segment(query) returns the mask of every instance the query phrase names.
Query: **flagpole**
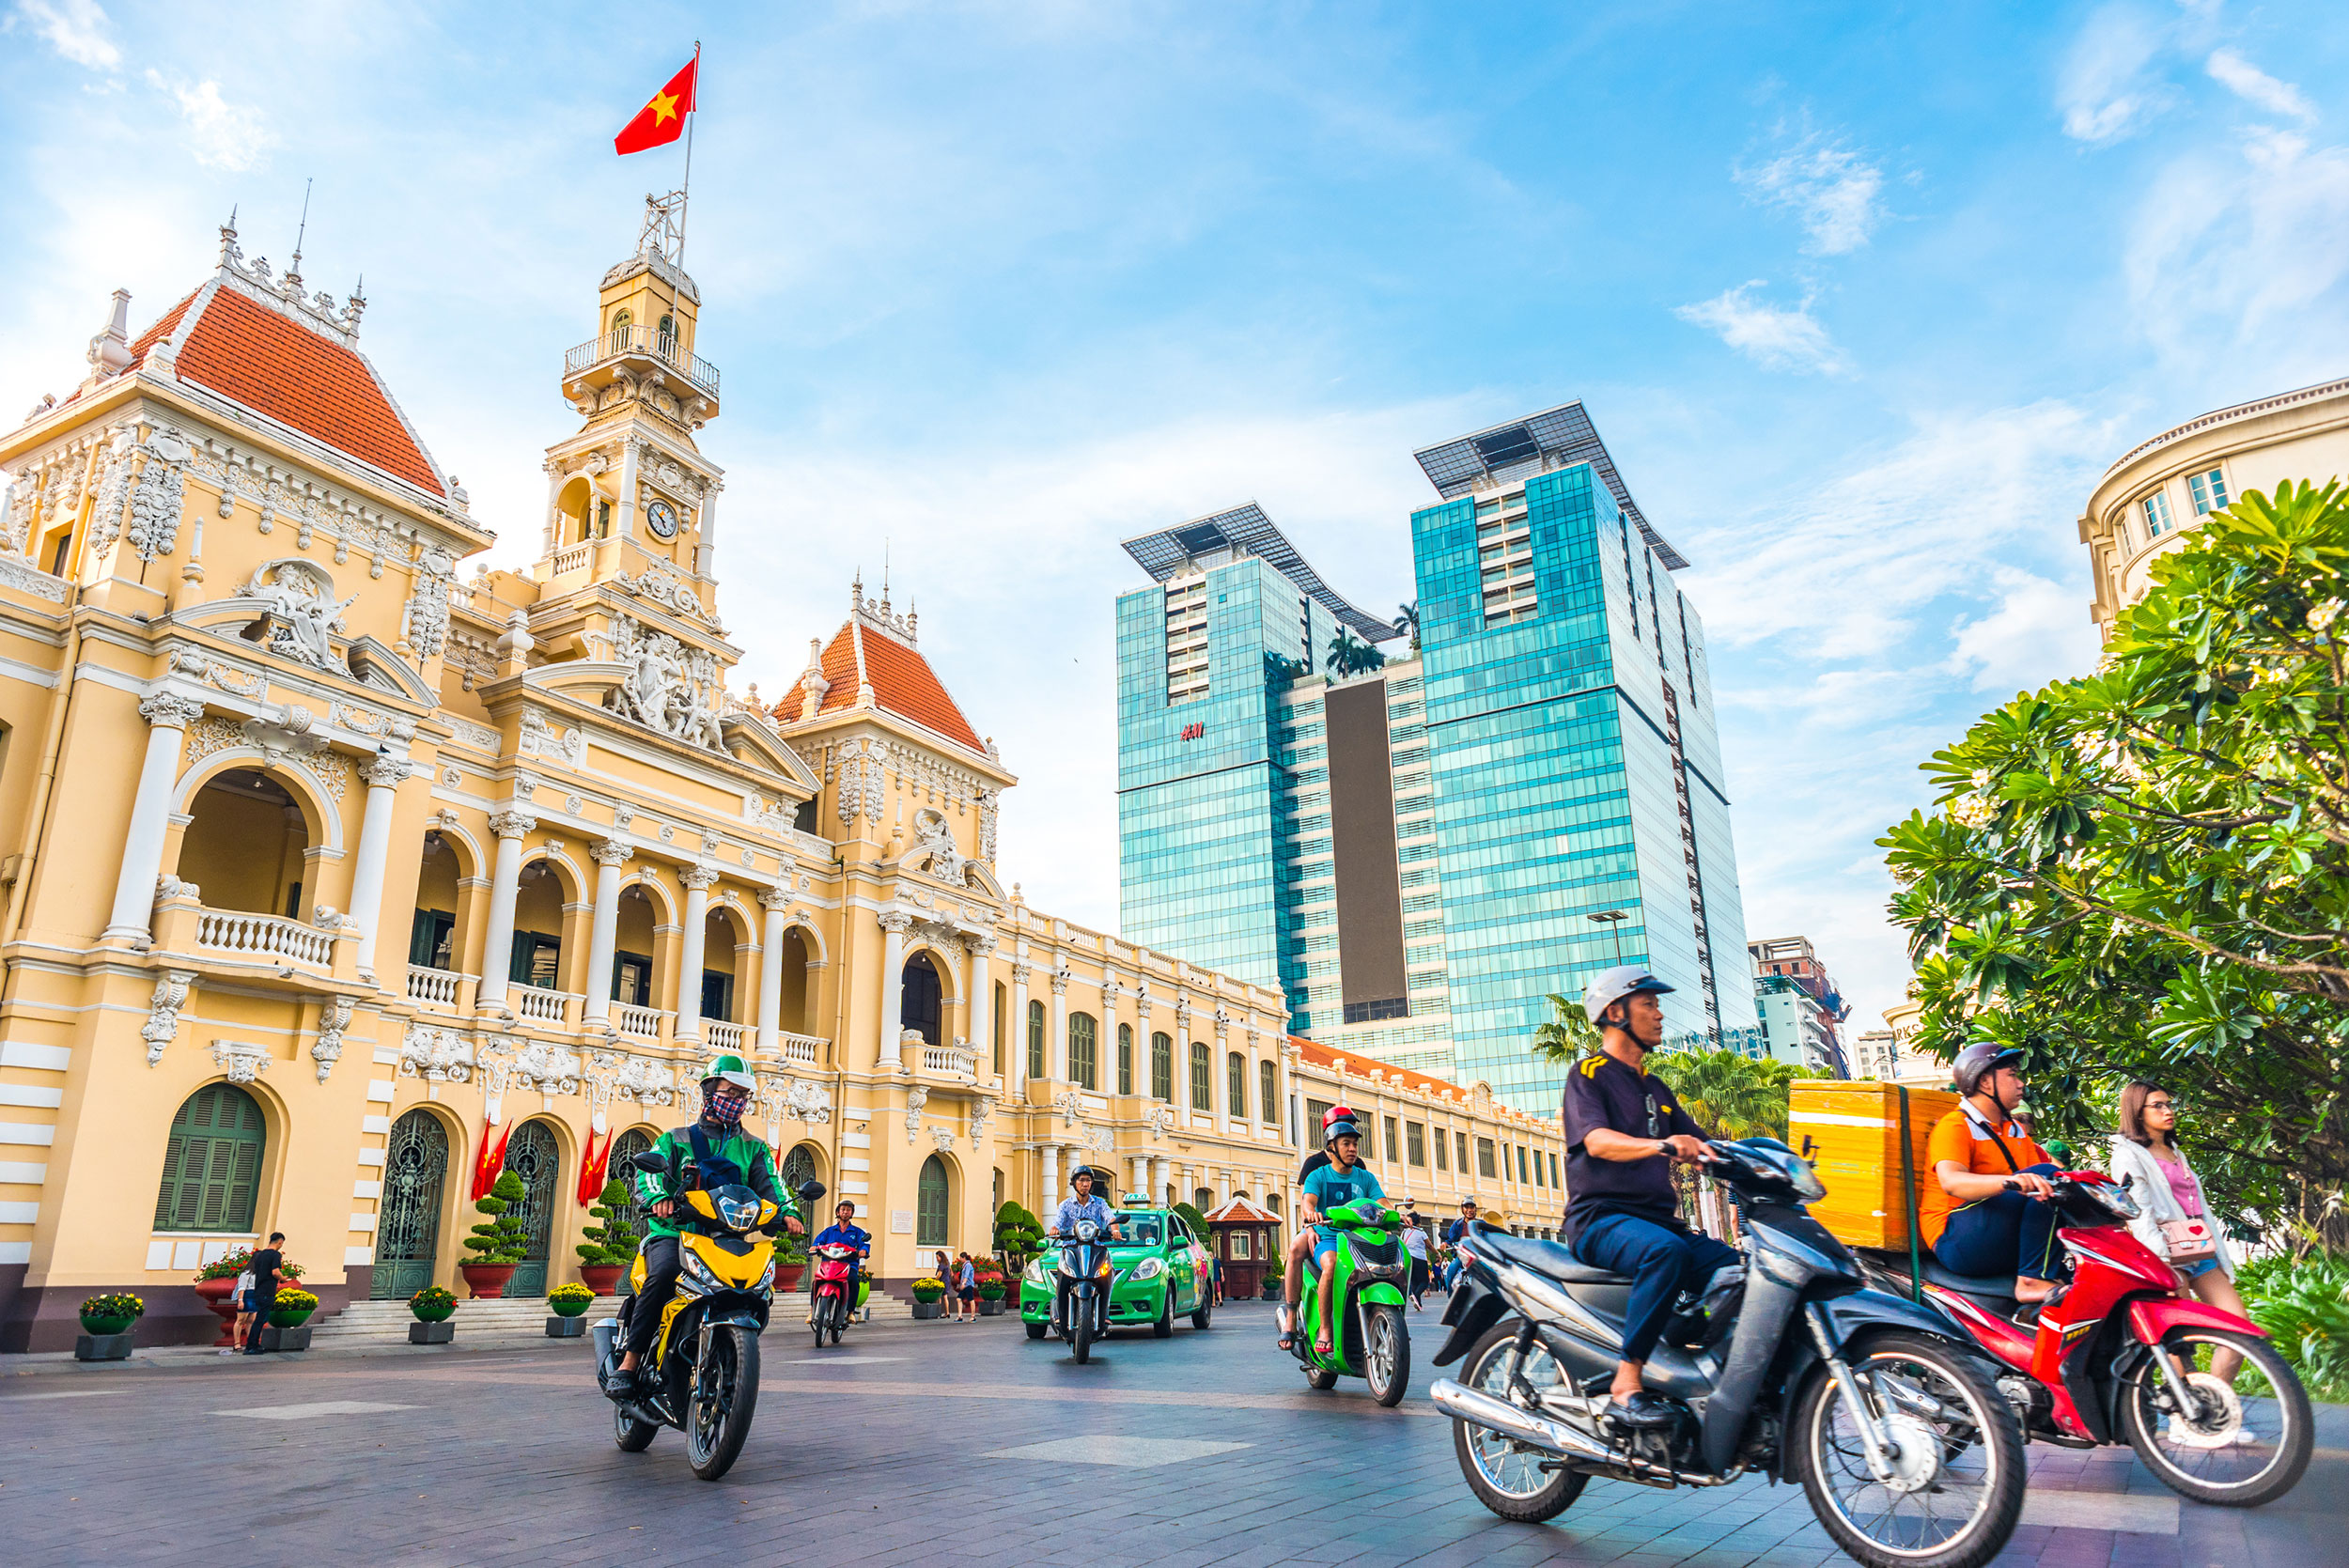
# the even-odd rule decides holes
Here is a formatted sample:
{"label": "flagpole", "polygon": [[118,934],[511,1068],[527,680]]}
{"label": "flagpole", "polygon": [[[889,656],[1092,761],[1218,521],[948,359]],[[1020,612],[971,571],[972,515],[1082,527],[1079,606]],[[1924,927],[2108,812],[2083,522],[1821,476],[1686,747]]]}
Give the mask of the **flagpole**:
{"label": "flagpole", "polygon": [[690,215],[690,184],[694,116],[698,110],[701,83],[698,68],[702,53],[701,40],[696,40],[694,59],[693,88],[693,102],[686,114],[686,155],[679,217],[679,248],[677,264],[681,272],[687,224]]}

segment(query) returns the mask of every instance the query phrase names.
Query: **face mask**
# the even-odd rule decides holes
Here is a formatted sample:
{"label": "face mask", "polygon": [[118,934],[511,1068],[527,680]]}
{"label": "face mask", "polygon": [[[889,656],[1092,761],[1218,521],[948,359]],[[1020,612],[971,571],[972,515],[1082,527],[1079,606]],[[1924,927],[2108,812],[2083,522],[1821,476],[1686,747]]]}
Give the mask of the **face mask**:
{"label": "face mask", "polygon": [[722,1081],[705,1091],[705,1118],[723,1126],[739,1124],[751,1097],[740,1086]]}

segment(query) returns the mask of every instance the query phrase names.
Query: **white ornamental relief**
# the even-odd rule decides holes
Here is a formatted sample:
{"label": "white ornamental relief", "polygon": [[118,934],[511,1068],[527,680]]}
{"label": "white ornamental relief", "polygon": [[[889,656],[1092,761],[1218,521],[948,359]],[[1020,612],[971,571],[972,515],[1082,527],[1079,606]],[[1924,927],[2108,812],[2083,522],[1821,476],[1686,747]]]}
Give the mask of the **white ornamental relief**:
{"label": "white ornamental relief", "polygon": [[547,1094],[571,1094],[579,1092],[583,1070],[581,1059],[570,1049],[545,1041],[534,1041],[518,1054],[512,1064],[513,1080],[520,1088],[534,1088]]}
{"label": "white ornamental relief", "polygon": [[955,1144],[956,1136],[952,1129],[943,1126],[934,1126],[930,1130],[934,1144],[938,1152],[942,1153],[951,1152]]}
{"label": "white ornamental relief", "polygon": [[921,1112],[927,1100],[927,1090],[918,1086],[908,1090],[908,1101],[904,1118],[907,1140],[910,1146],[916,1141],[921,1125]]}
{"label": "white ornamental relief", "polygon": [[795,1079],[783,1079],[770,1075],[761,1088],[762,1106],[770,1122],[789,1118],[813,1126],[828,1124],[833,1115],[831,1093],[820,1085]]}
{"label": "white ornamental relief", "polygon": [[674,613],[692,618],[705,619],[715,625],[715,618],[704,611],[695,585],[665,562],[654,561],[640,574],[616,573],[613,581],[622,590]]}
{"label": "white ornamental relief", "polygon": [[332,634],[344,629],[342,614],[360,597],[356,595],[336,601],[334,579],[324,569],[302,556],[288,556],[264,563],[239,591],[240,597],[261,601],[265,608],[257,625],[263,629],[259,640],[269,651],[314,667],[348,675],[348,669],[333,648]]}
{"label": "white ornamental relief", "polygon": [[1052,1104],[1061,1113],[1066,1126],[1072,1127],[1077,1126],[1081,1101],[1074,1089],[1064,1089],[1055,1095]]}
{"label": "white ornamental relief", "polygon": [[518,742],[522,754],[553,757],[576,767],[583,762],[586,751],[585,737],[577,727],[566,727],[558,731],[539,710],[526,708],[520,724]]}
{"label": "white ornamental relief", "polygon": [[210,1044],[210,1053],[218,1069],[233,1083],[250,1083],[266,1071],[270,1061],[270,1050],[265,1045],[215,1038]]}
{"label": "white ornamental relief", "polygon": [[322,1009],[318,1035],[311,1048],[311,1054],[316,1065],[316,1080],[325,1084],[343,1051],[343,1036],[351,1020],[355,1006],[354,998],[337,997],[328,1001]]}
{"label": "white ornamental relief", "polygon": [[136,450],[144,461],[129,497],[130,511],[125,536],[145,564],[173,551],[183,505],[183,484],[190,447],[178,431],[159,427]]}
{"label": "white ornamental relief", "polygon": [[1107,1155],[1114,1149],[1114,1137],[1112,1129],[1105,1126],[1092,1127],[1087,1136],[1087,1145],[1095,1154]]}
{"label": "white ornamental relief", "polygon": [[970,1110],[969,1131],[973,1149],[979,1148],[996,1103],[992,1097],[982,1095],[973,1099]]}
{"label": "white ornamental relief", "polygon": [[979,831],[977,859],[990,866],[994,865],[997,856],[999,791],[985,789],[979,792]]}
{"label": "white ornamental relief", "polygon": [[446,646],[450,621],[450,591],[455,580],[456,557],[439,545],[428,548],[417,564],[412,591],[403,609],[402,638],[421,661],[440,656]]}
{"label": "white ornamental relief", "polygon": [[677,1083],[671,1069],[649,1059],[625,1054],[620,1058],[614,1076],[613,1090],[615,1096],[635,1100],[642,1106],[665,1108],[675,1105],[677,1099]]}
{"label": "white ornamental relief", "polygon": [[1157,1141],[1171,1134],[1175,1121],[1175,1114],[1172,1107],[1163,1103],[1157,1103],[1149,1107],[1145,1112],[1145,1120],[1150,1128],[1153,1141]]}
{"label": "white ornamental relief", "polygon": [[400,1050],[398,1073],[401,1077],[421,1078],[429,1082],[468,1082],[473,1075],[474,1052],[472,1041],[456,1032],[411,1022],[406,1030]]}
{"label": "white ornamental relief", "polygon": [[159,1063],[165,1050],[176,1037],[180,1009],[185,1005],[190,988],[196,977],[194,971],[165,970],[157,980],[150,1002],[150,1014],[139,1032],[148,1048],[148,1063],[151,1067]]}
{"label": "white ornamental relief", "polygon": [[607,699],[607,707],[652,730],[689,744],[722,753],[724,749],[719,721],[709,703],[717,679],[715,661],[707,651],[687,647],[669,634],[649,630],[625,615],[613,619],[614,656],[628,670]]}

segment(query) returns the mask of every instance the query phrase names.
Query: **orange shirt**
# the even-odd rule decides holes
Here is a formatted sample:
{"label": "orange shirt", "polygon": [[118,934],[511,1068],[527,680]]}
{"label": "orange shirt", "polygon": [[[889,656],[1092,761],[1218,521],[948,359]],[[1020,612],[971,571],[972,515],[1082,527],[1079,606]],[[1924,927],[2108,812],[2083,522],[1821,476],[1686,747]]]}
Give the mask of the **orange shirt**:
{"label": "orange shirt", "polygon": [[2000,1153],[1999,1141],[1992,1136],[1990,1124],[1970,1107],[1962,1106],[1938,1119],[1930,1135],[1920,1197],[1920,1225],[1924,1245],[1937,1244],[1953,1209],[1960,1204],[1942,1188],[1937,1175],[1941,1161],[1954,1161],[1972,1173],[2003,1176],[2053,1158],[2009,1119],[1997,1128],[2007,1153]]}

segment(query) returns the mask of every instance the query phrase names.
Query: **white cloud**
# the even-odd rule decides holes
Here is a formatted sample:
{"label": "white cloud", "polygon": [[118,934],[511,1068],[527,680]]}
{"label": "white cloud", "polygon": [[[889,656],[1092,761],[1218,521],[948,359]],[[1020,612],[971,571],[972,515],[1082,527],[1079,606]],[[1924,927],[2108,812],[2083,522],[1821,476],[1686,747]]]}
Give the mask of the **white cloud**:
{"label": "white cloud", "polygon": [[1796,210],[1812,239],[1807,248],[1821,254],[1843,254],[1863,246],[1885,214],[1877,202],[1885,180],[1881,168],[1849,147],[1821,143],[1814,135],[1794,149],[1752,169],[1735,168],[1735,179],[1757,199]]}
{"label": "white cloud", "polygon": [[27,24],[66,60],[95,70],[109,70],[120,63],[120,52],[108,36],[109,19],[95,0],[20,0],[7,25],[11,30],[20,20]]}
{"label": "white cloud", "polygon": [[2112,142],[2133,132],[2167,106],[2167,87],[2149,70],[2167,41],[2167,28],[2131,4],[2108,4],[2092,14],[2073,44],[2059,78],[2057,98],[2065,134],[2092,145]]}
{"label": "white cloud", "polygon": [[2086,607],[2084,568],[2075,582],[2060,583],[2028,571],[1999,565],[1990,577],[2000,597],[1994,607],[1979,616],[1960,619],[1953,627],[1950,669],[1960,675],[1971,674],[1971,691],[2002,697],[2046,681],[2051,671],[2082,670],[2093,662],[2097,642]]}
{"label": "white cloud", "polygon": [[187,127],[186,147],[200,164],[235,172],[250,170],[277,140],[259,108],[226,102],[216,81],[205,80],[191,85],[171,84],[152,69],[146,73],[149,83],[174,99]]}
{"label": "white cloud", "polygon": [[2310,123],[2317,117],[2314,108],[2296,85],[2278,80],[2256,68],[2232,49],[2222,48],[2210,54],[2206,67],[2209,74],[2239,97],[2270,112]]}
{"label": "white cloud", "polygon": [[1812,313],[1810,297],[1790,310],[1750,298],[1753,291],[1766,286],[1766,280],[1753,280],[1727,290],[1710,300],[1675,308],[1677,318],[1714,332],[1729,346],[1767,367],[1834,375],[1847,373],[1850,365]]}

